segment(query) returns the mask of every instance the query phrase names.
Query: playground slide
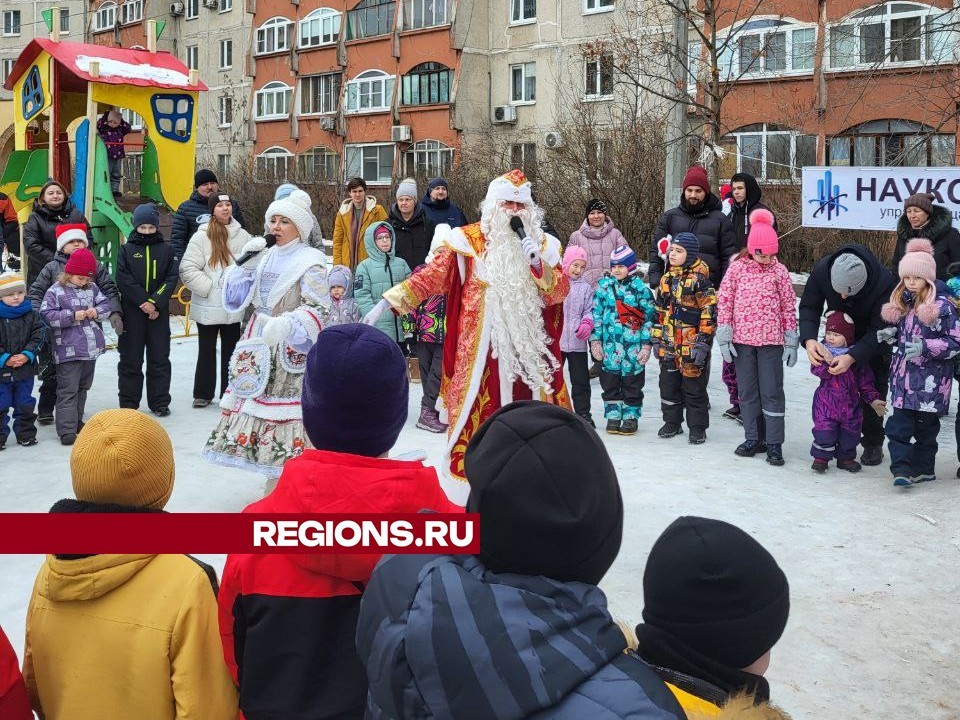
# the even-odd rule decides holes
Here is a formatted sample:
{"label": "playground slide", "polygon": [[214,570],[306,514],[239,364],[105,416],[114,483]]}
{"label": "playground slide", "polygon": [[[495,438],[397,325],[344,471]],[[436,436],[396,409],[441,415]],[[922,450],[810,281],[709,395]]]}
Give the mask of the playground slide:
{"label": "playground slide", "polygon": [[0,191],[4,192],[13,202],[14,206],[18,212],[31,205],[33,199],[38,196],[41,188],[48,178],[48,156],[46,148],[32,150],[15,150],[10,156],[0,179]]}

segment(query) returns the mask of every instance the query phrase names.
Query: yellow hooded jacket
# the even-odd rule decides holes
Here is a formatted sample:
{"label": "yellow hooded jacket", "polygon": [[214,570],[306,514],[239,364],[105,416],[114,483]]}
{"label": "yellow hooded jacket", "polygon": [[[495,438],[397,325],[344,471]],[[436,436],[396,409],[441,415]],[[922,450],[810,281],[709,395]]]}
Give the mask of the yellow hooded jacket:
{"label": "yellow hooded jacket", "polygon": [[24,675],[36,711],[44,720],[236,720],[238,695],[223,660],[217,620],[216,579],[212,569],[185,555],[97,555],[69,560],[48,556],[36,579],[27,615]]}
{"label": "yellow hooded jacket", "polygon": [[780,709],[765,702],[756,705],[750,695],[738,695],[731,698],[721,707],[694,695],[668,682],[667,685],[674,694],[687,716],[687,720],[790,720],[790,716]]}

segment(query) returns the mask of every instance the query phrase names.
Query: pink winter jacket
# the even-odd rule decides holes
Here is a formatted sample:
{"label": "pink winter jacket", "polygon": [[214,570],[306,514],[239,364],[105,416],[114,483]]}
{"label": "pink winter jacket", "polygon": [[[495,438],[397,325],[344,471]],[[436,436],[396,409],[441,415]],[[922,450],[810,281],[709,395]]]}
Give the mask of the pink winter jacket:
{"label": "pink winter jacket", "polygon": [[783,345],[785,331],[796,331],[798,327],[795,308],[796,298],[788,270],[774,258],[770,264],[763,265],[746,255],[731,263],[720,285],[718,296],[718,311],[717,324],[733,326],[733,343],[754,346]]}

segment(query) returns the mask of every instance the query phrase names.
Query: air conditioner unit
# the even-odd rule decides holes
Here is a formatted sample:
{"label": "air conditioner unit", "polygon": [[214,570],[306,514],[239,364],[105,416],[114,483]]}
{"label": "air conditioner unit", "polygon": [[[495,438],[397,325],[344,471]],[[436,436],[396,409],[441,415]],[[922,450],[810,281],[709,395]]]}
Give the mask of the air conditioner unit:
{"label": "air conditioner unit", "polygon": [[510,105],[498,106],[494,107],[491,117],[491,122],[495,124],[514,123],[517,121],[516,108]]}
{"label": "air conditioner unit", "polygon": [[322,130],[329,131],[334,131],[336,126],[336,118],[332,116],[322,116],[320,119],[320,126]]}
{"label": "air conditioner unit", "polygon": [[397,125],[391,127],[391,138],[392,142],[408,142],[411,138],[411,128],[407,125]]}
{"label": "air conditioner unit", "polygon": [[218,5],[218,0],[202,0],[205,7],[212,9],[217,9]]}
{"label": "air conditioner unit", "polygon": [[184,15],[185,10],[185,6],[183,2],[172,2],[169,9],[170,15],[175,16],[180,16]]}
{"label": "air conditioner unit", "polygon": [[563,136],[558,132],[553,131],[545,134],[544,141],[544,145],[549,149],[556,149],[563,146],[564,142]]}

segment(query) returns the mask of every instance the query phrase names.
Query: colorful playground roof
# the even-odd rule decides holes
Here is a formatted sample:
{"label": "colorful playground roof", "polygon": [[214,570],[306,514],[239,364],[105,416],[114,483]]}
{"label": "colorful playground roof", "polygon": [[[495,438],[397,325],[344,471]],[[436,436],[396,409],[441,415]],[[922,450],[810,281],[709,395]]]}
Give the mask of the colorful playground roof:
{"label": "colorful playground roof", "polygon": [[[122,85],[132,85],[173,89],[208,90],[201,81],[195,86],[189,85],[189,68],[168,52],[126,49],[108,46],[64,41],[56,42],[43,38],[31,41],[19,56],[3,87],[11,91],[14,84],[29,68],[41,51],[49,53],[60,66],[80,81]],[[99,61],[99,77],[94,77],[89,74],[90,61]],[[66,90],[79,91],[81,87],[70,87],[68,82]]]}

